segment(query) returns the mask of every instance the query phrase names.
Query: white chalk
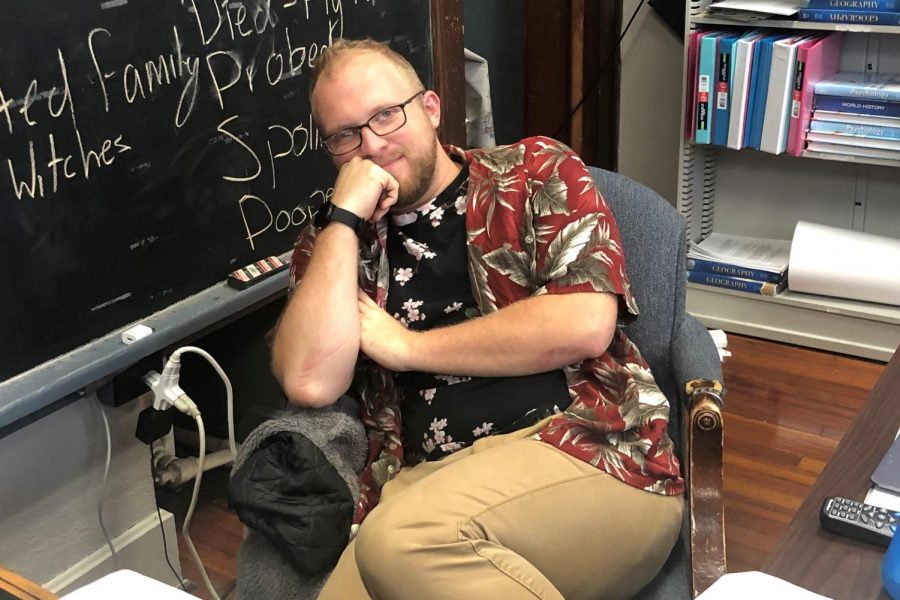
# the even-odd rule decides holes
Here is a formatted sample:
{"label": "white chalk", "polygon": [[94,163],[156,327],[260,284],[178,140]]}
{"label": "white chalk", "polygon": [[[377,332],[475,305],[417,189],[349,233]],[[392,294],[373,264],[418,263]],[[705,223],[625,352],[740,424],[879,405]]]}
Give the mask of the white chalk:
{"label": "white chalk", "polygon": [[153,329],[150,327],[142,324],[138,324],[122,332],[122,341],[126,344],[132,344],[137,341],[146,337],[153,333]]}

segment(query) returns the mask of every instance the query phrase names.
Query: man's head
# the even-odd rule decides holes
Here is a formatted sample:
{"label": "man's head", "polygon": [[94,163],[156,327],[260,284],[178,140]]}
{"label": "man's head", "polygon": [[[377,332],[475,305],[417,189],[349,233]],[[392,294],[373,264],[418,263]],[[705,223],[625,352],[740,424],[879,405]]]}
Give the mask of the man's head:
{"label": "man's head", "polygon": [[[385,169],[400,183],[399,199],[393,210],[400,212],[408,211],[439,191],[435,175],[438,153],[443,153],[436,135],[436,129],[440,121],[440,101],[434,92],[425,90],[417,74],[405,59],[385,45],[371,40],[337,40],[320,55],[313,70],[310,94],[313,115],[320,130],[325,138],[341,132],[354,139],[358,129],[360,147],[332,156],[338,168],[355,156],[366,158]],[[401,105],[408,100],[395,117],[402,126],[390,133],[376,134],[380,130],[377,120],[382,112]]]}

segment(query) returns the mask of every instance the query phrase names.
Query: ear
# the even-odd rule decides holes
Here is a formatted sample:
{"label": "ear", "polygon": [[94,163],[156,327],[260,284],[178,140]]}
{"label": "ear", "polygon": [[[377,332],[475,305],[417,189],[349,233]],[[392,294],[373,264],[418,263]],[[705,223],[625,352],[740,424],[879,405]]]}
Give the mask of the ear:
{"label": "ear", "polygon": [[441,106],[440,99],[436,93],[428,89],[423,95],[423,105],[427,116],[428,116],[433,128],[436,129],[440,126]]}

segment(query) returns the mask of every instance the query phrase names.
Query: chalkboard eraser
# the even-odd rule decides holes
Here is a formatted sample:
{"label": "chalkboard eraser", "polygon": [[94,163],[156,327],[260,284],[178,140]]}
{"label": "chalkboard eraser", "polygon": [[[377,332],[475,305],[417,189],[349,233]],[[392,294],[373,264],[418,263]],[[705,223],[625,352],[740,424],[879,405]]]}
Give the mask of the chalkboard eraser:
{"label": "chalkboard eraser", "polygon": [[238,289],[244,289],[253,285],[288,267],[290,263],[286,263],[276,256],[271,256],[250,264],[234,271],[228,275],[227,280],[228,284]]}

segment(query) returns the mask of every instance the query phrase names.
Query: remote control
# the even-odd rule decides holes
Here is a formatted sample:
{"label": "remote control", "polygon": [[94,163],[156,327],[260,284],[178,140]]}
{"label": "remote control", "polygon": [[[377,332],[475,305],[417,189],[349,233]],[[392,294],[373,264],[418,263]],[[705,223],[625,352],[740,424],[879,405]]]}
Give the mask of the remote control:
{"label": "remote control", "polygon": [[893,537],[896,523],[900,513],[846,498],[840,497],[827,497],[823,503],[820,512],[820,523],[824,529],[863,541],[887,546]]}

